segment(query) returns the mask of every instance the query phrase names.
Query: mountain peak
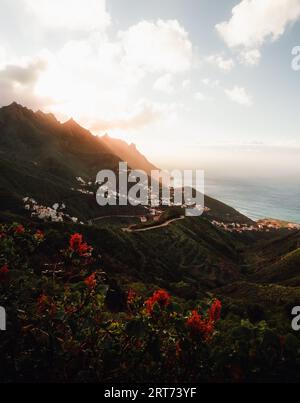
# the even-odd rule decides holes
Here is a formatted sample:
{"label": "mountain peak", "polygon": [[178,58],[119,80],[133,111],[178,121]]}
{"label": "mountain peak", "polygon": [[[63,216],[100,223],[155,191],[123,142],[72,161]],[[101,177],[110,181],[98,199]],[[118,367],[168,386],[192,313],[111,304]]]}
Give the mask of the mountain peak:
{"label": "mountain peak", "polygon": [[129,166],[133,169],[140,169],[145,171],[150,175],[152,170],[158,169],[150,162],[149,162],[143,154],[141,154],[134,143],[128,144],[126,141],[112,138],[105,134],[101,139],[122,161],[127,161]]}
{"label": "mountain peak", "polygon": [[21,109],[25,108],[20,104],[19,104],[15,101],[13,102],[9,105],[7,106],[10,108],[23,108]]}
{"label": "mountain peak", "polygon": [[8,105],[3,107],[3,109],[10,110],[26,110],[28,109],[24,107],[16,102],[12,102],[12,103]]}
{"label": "mountain peak", "polygon": [[53,113],[44,113],[43,111],[39,110],[36,112],[36,116],[41,117],[44,119],[48,120],[50,122],[58,123],[58,121]]}
{"label": "mountain peak", "polygon": [[82,131],[82,129],[86,130],[81,126],[72,118],[71,118],[62,125],[73,130],[76,129],[81,129]]}
{"label": "mountain peak", "polygon": [[30,117],[35,114],[34,113],[34,112],[27,108],[21,105],[16,102],[12,102],[12,103],[8,105],[1,108],[0,109],[3,113],[12,117],[15,119],[22,119]]}

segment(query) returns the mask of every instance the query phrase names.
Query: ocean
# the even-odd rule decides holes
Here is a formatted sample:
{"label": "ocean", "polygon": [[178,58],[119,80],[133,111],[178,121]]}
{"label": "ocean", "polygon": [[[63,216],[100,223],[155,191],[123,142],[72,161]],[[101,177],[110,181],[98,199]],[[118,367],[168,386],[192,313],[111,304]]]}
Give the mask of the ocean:
{"label": "ocean", "polygon": [[298,223],[300,224],[300,179],[268,179],[246,178],[237,179],[221,178],[205,178],[205,191],[207,195],[217,199],[233,207],[250,218],[256,220],[262,218],[273,218]]}

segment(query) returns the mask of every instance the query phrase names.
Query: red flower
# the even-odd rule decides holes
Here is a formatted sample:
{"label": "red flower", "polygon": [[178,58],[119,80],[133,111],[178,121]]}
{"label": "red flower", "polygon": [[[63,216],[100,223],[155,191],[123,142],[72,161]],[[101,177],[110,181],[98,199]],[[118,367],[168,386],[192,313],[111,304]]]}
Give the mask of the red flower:
{"label": "red flower", "polygon": [[79,248],[78,252],[80,256],[85,257],[89,257],[91,254],[93,250],[94,249],[90,246],[86,244],[88,243],[82,243]]}
{"label": "red flower", "polygon": [[170,299],[170,295],[164,290],[159,290],[155,292],[152,297],[151,297],[145,302],[147,314],[152,315],[153,313],[153,308],[156,303],[160,305],[161,308],[166,307],[169,303]]}
{"label": "red flower", "polygon": [[91,254],[93,250],[93,248],[85,243],[83,242],[83,238],[81,234],[76,233],[71,236],[69,244],[70,246],[70,250],[79,254],[80,256],[85,257],[89,257]]}
{"label": "red flower", "polygon": [[202,317],[196,310],[194,311],[193,311],[190,317],[187,321],[187,325],[190,330],[192,338],[193,337],[198,338],[199,336],[203,338],[204,340],[208,340],[211,336],[214,330],[214,323],[209,319],[202,318]]}
{"label": "red flower", "polygon": [[96,287],[97,283],[96,277],[96,273],[94,273],[91,275],[87,278],[86,278],[84,282],[86,286],[92,290]]}
{"label": "red flower", "polygon": [[212,305],[210,309],[209,310],[209,317],[211,321],[215,323],[216,322],[220,320],[221,312],[222,308],[222,304],[220,300],[217,299]]}
{"label": "red flower", "polygon": [[79,250],[81,243],[82,245],[83,238],[81,234],[76,233],[71,236],[69,244],[70,244],[70,249],[75,252],[77,252]]}
{"label": "red flower", "polygon": [[24,229],[23,225],[19,225],[14,229],[16,230],[14,230],[16,234],[24,234],[25,232],[25,227]]}
{"label": "red flower", "polygon": [[6,281],[7,278],[9,273],[9,269],[7,265],[5,264],[0,270],[0,282],[2,282]]}

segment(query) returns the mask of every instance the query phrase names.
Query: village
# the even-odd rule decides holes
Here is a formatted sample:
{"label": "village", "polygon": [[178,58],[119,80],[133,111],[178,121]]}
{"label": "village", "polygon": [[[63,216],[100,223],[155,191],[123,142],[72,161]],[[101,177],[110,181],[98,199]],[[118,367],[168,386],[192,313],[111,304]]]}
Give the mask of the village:
{"label": "village", "polygon": [[289,230],[289,231],[300,230],[300,225],[293,223],[284,223],[276,220],[270,219],[266,219],[258,221],[252,225],[235,223],[229,223],[219,222],[213,219],[212,223],[215,227],[219,228],[227,232],[233,233],[256,232],[266,232],[277,231],[283,229],[283,228]]}
{"label": "village", "polygon": [[[133,216],[139,219],[141,224],[146,224],[151,227],[152,223],[154,228],[159,224],[163,225],[164,221],[164,213],[170,208],[174,210],[172,216],[171,223],[175,219],[181,219],[186,217],[189,209],[199,209],[199,216],[203,214],[206,216],[212,210],[207,207],[198,206],[189,198],[183,202],[175,202],[175,189],[170,187],[164,191],[161,196],[160,191],[157,195],[153,188],[145,186],[142,190],[146,193],[149,205],[143,205],[144,209],[144,213]],[[284,229],[291,231],[300,230],[300,224],[292,223],[269,218],[270,219],[261,219],[251,224],[232,222],[231,223],[214,220],[210,220],[212,225],[226,232],[240,234],[254,232],[270,232],[277,231]],[[33,198],[27,197],[23,199],[25,209],[29,211],[32,217],[36,217],[45,221],[59,222],[70,221],[77,223],[83,224],[83,222],[79,222],[78,218],[69,216],[65,211],[66,207],[64,203],[61,204],[57,203],[50,207],[39,205]],[[75,179],[79,185],[79,189],[71,189],[87,195],[95,195],[94,184],[92,181],[86,181],[79,176]],[[117,205],[119,199],[126,196],[112,190],[107,186],[103,188],[106,192],[107,204],[112,205]],[[132,197],[129,190],[129,194],[125,197],[132,206],[136,206],[141,204],[137,197]],[[116,217],[126,217],[121,215],[116,215]],[[97,219],[108,218],[104,216]],[[184,193],[181,198],[184,199]]]}

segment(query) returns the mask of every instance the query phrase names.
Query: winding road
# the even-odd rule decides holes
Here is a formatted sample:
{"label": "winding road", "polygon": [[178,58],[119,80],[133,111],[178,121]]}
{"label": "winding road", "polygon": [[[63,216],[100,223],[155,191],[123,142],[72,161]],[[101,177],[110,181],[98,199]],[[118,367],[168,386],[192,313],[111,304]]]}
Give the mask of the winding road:
{"label": "winding road", "polygon": [[[143,228],[136,229],[132,229],[128,227],[122,229],[123,232],[133,233],[134,232],[144,232],[166,227],[175,222],[178,221],[185,219],[185,215],[177,218],[171,219],[161,224]],[[140,218],[140,216],[120,215],[114,215],[110,216],[104,216],[89,220],[89,225],[93,225],[93,223],[109,218]]]}
{"label": "winding road", "polygon": [[185,219],[185,216],[181,216],[181,217],[169,220],[163,223],[162,224],[144,228],[137,229],[125,228],[122,229],[123,232],[130,232],[128,233],[137,232],[144,232],[161,228],[166,227],[175,222],[178,221]]}

